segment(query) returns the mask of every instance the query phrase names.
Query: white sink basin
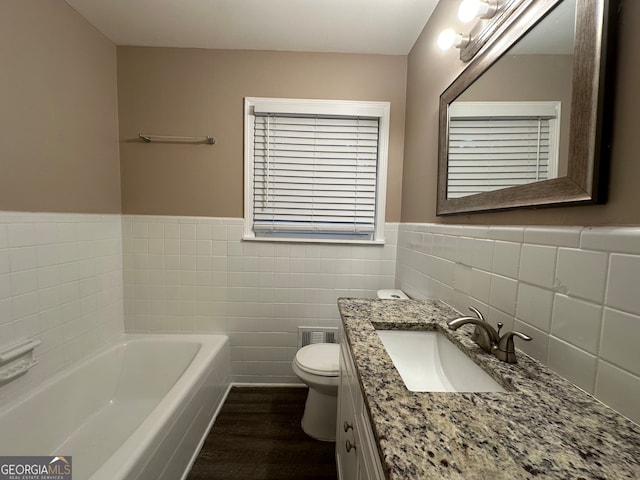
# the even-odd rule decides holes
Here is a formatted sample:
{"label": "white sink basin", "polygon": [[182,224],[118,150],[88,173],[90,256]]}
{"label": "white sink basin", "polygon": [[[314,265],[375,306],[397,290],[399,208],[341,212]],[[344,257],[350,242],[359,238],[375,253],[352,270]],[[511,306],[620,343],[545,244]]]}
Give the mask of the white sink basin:
{"label": "white sink basin", "polygon": [[377,333],[401,376],[406,386],[410,391],[419,392],[505,392],[504,388],[492,378],[452,343],[442,333],[435,331],[378,330]]}

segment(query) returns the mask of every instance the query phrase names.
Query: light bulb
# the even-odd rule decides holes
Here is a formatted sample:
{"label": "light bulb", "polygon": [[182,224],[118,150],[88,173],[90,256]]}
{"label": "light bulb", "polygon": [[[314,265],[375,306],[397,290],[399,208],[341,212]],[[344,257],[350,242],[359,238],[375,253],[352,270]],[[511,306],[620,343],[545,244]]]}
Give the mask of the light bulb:
{"label": "light bulb", "polygon": [[456,33],[452,28],[448,28],[443,30],[438,37],[437,42],[438,47],[443,50],[448,50],[453,46],[455,42]]}
{"label": "light bulb", "polygon": [[458,12],[458,17],[461,22],[467,23],[473,20],[477,17],[484,18],[490,18],[494,15],[496,10],[495,5],[489,3],[489,2],[481,0],[463,0],[460,5]]}
{"label": "light bulb", "polygon": [[459,48],[468,42],[468,38],[456,32],[453,29],[449,28],[442,31],[439,35],[437,41],[437,45],[443,50],[447,50],[453,47]]}

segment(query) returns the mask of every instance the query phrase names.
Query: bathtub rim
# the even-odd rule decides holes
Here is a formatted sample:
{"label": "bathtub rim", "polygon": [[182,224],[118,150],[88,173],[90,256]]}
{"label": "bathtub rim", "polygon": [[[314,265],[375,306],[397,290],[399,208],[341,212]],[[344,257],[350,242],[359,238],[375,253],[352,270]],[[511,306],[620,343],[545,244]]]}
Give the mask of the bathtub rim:
{"label": "bathtub rim", "polygon": [[[205,337],[223,337],[229,339],[228,335],[221,333],[184,334],[180,333],[155,333],[151,334],[141,333],[122,333],[115,336],[108,342],[96,349],[90,354],[85,356],[57,371],[40,383],[11,399],[4,405],[0,405],[0,417],[6,415],[33,396],[35,396],[55,383],[60,379],[70,375],[93,361],[93,360],[105,355],[110,351],[122,345],[126,345],[132,341],[136,341],[177,339],[186,339],[191,341]],[[191,364],[199,352],[200,348],[187,367]],[[38,359],[37,350],[36,351],[36,359]]]}

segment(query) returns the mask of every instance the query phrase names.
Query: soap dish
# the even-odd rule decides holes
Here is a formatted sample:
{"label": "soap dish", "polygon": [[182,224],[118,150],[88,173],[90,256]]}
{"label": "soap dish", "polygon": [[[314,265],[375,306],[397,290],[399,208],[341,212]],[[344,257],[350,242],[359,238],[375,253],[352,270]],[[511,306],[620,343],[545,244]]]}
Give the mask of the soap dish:
{"label": "soap dish", "polygon": [[31,339],[22,341],[4,348],[0,349],[0,386],[12,381],[24,374],[39,362],[33,358],[33,351],[42,341]]}

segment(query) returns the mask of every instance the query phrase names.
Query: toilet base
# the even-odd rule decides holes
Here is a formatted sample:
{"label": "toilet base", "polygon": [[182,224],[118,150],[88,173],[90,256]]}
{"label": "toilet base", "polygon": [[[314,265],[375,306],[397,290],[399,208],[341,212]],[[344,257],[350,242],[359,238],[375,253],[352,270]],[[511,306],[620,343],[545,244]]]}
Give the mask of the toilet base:
{"label": "toilet base", "polygon": [[335,442],[336,438],[337,404],[337,388],[334,394],[328,394],[320,392],[312,388],[309,388],[303,416],[301,422],[302,429],[308,435],[317,440],[331,442]]}

